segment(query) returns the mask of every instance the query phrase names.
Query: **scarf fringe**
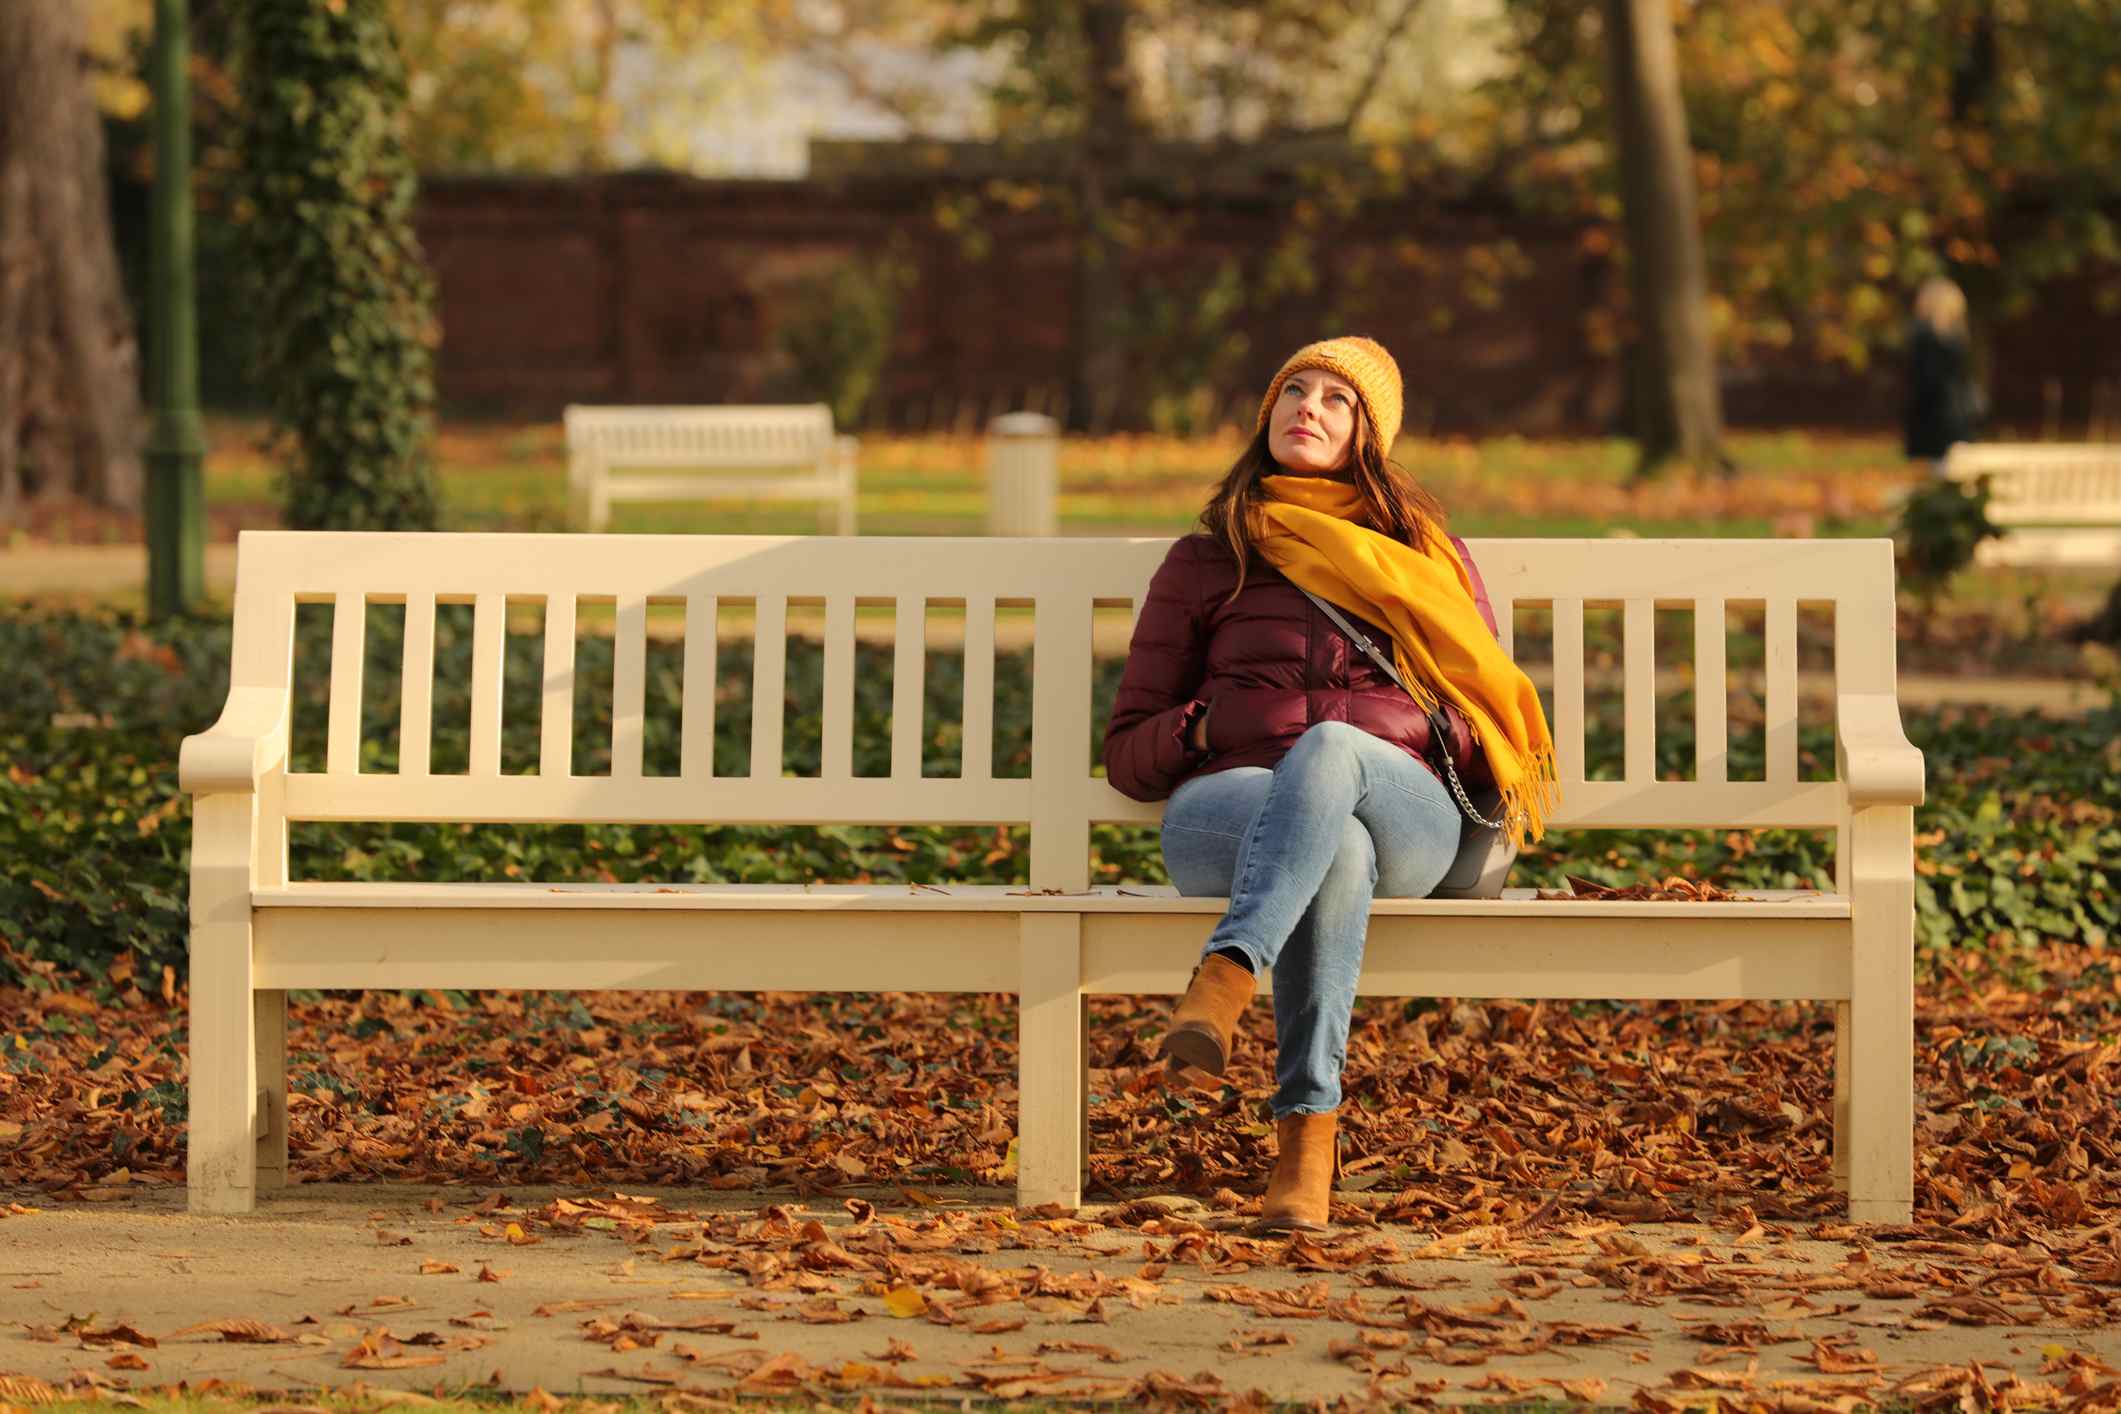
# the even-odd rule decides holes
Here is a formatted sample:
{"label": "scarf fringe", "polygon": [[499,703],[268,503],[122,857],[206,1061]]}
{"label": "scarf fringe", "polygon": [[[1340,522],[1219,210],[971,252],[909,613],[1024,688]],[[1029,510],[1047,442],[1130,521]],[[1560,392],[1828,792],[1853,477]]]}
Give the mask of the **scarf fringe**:
{"label": "scarf fringe", "polygon": [[1520,848],[1543,837],[1552,814],[1559,804],[1558,765],[1554,753],[1542,752],[1525,762],[1525,774],[1502,794],[1502,803],[1512,841]]}

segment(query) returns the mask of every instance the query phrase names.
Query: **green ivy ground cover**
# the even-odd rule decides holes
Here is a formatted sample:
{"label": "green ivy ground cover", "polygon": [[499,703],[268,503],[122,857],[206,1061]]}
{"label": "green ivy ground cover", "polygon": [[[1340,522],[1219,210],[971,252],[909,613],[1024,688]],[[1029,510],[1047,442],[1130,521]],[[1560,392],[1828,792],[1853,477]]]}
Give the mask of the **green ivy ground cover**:
{"label": "green ivy ground cover", "polygon": [[[128,949],[148,979],[167,964],[183,977],[189,809],[175,782],[179,742],[217,717],[226,690],[230,631],[224,623],[147,628],[125,616],[18,607],[0,611],[0,660],[21,668],[0,709],[0,941],[21,957],[53,959],[96,978]],[[1918,812],[1918,947],[1926,955],[1960,947],[2020,955],[2043,936],[2103,943],[2121,923],[2121,710],[2112,707],[2071,720],[1964,710],[1909,714],[1908,732],[1928,756],[1929,800]],[[755,881],[1025,882],[1027,832],[986,828],[483,827],[331,824],[297,826],[292,854],[296,878]],[[1559,833],[1525,855],[1513,883],[1558,886],[1564,873],[1612,884],[1677,873],[1739,887],[1831,887],[1832,837],[1817,831]],[[470,615],[447,605],[438,617],[433,764],[461,771],[467,758]],[[394,769],[400,644],[390,610],[370,610],[362,769]],[[504,676],[503,771],[536,770],[542,673],[538,637],[511,634]],[[609,768],[611,640],[589,634],[579,641],[574,770],[594,774]],[[784,770],[814,775],[821,746],[822,661],[815,642],[789,642]],[[857,650],[855,772],[888,774],[892,653],[864,644]],[[960,757],[961,657],[931,650],[925,691],[924,772],[955,775]],[[749,762],[748,642],[721,644],[715,752],[717,774],[743,774]],[[1029,774],[1030,654],[997,655],[995,774]],[[328,632],[309,622],[297,636],[296,766],[322,769]],[[650,642],[646,771],[676,773],[681,645]],[[1091,840],[1097,879],[1164,882],[1154,830],[1097,827]],[[1682,699],[1659,708],[1659,774],[1681,778],[1692,758],[1691,710]],[[1587,757],[1593,764],[1621,759],[1618,699],[1593,694]],[[1830,774],[1833,743],[1823,724],[1807,723],[1799,736],[1804,776]],[[1733,777],[1762,775],[1760,737],[1733,715]],[[1099,734],[1121,664],[1101,660],[1093,690]],[[9,953],[0,952],[0,979],[24,980]]]}

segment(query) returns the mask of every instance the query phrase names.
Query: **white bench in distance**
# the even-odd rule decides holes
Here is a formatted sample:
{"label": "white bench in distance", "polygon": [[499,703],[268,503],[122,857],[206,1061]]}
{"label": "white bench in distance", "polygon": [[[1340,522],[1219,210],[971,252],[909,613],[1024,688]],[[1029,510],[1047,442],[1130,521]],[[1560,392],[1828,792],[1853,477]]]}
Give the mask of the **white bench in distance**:
{"label": "white bench in distance", "polygon": [[[239,540],[231,694],[218,724],[182,744],[181,786],[195,796],[191,892],[189,1207],[238,1214],[287,1181],[285,997],[289,988],[1009,991],[1020,1003],[1019,1201],[1078,1203],[1086,1154],[1085,998],[1094,994],[1178,994],[1226,901],[1142,887],[1091,887],[1088,853],[1093,822],[1156,823],[1162,806],[1128,800],[1092,769],[1093,610],[1139,604],[1168,539],[870,538],[244,532]],[[1379,900],[1359,985],[1362,995],[1579,999],[1810,999],[1835,1006],[1833,1168],[1857,1220],[1907,1221],[1913,1188],[1913,808],[1924,795],[1923,758],[1903,735],[1896,698],[1892,545],[1887,540],[1473,540],[1507,643],[1514,604],[1552,604],[1561,828],[1822,828],[1837,838],[1835,888],[1722,903],[1546,901],[1521,888],[1493,901]],[[1029,887],[317,882],[289,880],[288,823],[315,820],[785,824],[1029,824]],[[616,599],[612,774],[570,775],[576,599],[584,594]],[[1655,778],[1653,624],[1658,605],[1695,609],[1696,779]],[[506,599],[543,598],[546,654],[538,774],[499,770]],[[393,774],[358,769],[365,603],[406,606],[400,768]],[[964,608],[963,773],[946,779],[921,775],[925,613],[933,603]],[[1765,602],[1765,780],[1727,779],[1726,603]],[[824,601],[822,775],[782,775],[785,631],[790,599]],[[1585,601],[1622,601],[1624,778],[1585,779]],[[889,777],[852,775],[856,598],[896,605]],[[752,603],[757,627],[748,777],[712,775],[715,627],[719,604]],[[474,605],[469,775],[429,773],[436,601]],[[997,602],[1036,607],[1030,777],[991,773]],[[1837,779],[1799,779],[1796,625],[1798,600],[1833,604]],[[297,601],[335,604],[324,770],[288,771],[292,627]],[[643,775],[644,661],[649,599],[684,604],[680,776]]]}
{"label": "white bench in distance", "polygon": [[820,501],[820,531],[849,537],[857,532],[858,438],[834,434],[831,409],[825,404],[741,406],[567,406],[563,415],[568,452],[569,504],[574,526],[592,531],[608,529],[613,500],[664,501],[709,497]]}
{"label": "white bench in distance", "polygon": [[1988,477],[1990,485],[1989,518],[2007,533],[1977,546],[1976,563],[1987,566],[2121,569],[2121,444],[2013,443],[1960,443],[1953,444],[1946,455],[1944,475],[1959,482]]}

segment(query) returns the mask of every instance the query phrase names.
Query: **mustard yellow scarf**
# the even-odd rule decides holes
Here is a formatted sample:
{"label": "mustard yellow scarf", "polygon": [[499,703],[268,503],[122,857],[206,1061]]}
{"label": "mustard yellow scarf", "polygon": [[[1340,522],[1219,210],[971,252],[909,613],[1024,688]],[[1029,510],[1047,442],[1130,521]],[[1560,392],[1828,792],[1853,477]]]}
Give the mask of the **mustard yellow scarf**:
{"label": "mustard yellow scarf", "polygon": [[1294,475],[1269,475],[1261,481],[1269,496],[1257,542],[1262,555],[1293,582],[1350,613],[1388,629],[1394,641],[1396,665],[1425,711],[1441,697],[1458,707],[1471,722],[1503,799],[1512,837],[1520,844],[1541,837],[1559,794],[1551,733],[1533,684],[1503,651],[1479,614],[1469,574],[1446,537],[1417,550],[1369,527],[1360,492],[1350,482]]}

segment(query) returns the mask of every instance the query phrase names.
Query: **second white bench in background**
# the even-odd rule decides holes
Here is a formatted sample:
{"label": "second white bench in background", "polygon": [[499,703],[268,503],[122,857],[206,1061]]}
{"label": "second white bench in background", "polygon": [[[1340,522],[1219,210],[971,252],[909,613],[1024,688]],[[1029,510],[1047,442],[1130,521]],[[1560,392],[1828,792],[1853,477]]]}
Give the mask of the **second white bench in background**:
{"label": "second white bench in background", "polygon": [[2007,532],[1999,539],[1982,542],[1975,557],[1981,565],[2108,568],[2121,567],[2121,444],[2017,443],[1957,443],[1947,452],[1945,475],[1958,482],[1987,477],[1990,484],[1989,518]]}
{"label": "second white bench in background", "polygon": [[825,404],[740,406],[567,406],[564,415],[569,463],[570,513],[575,527],[600,532],[608,527],[612,500],[673,500],[709,497],[818,500],[823,533],[856,534],[858,439],[834,433],[831,410]]}

